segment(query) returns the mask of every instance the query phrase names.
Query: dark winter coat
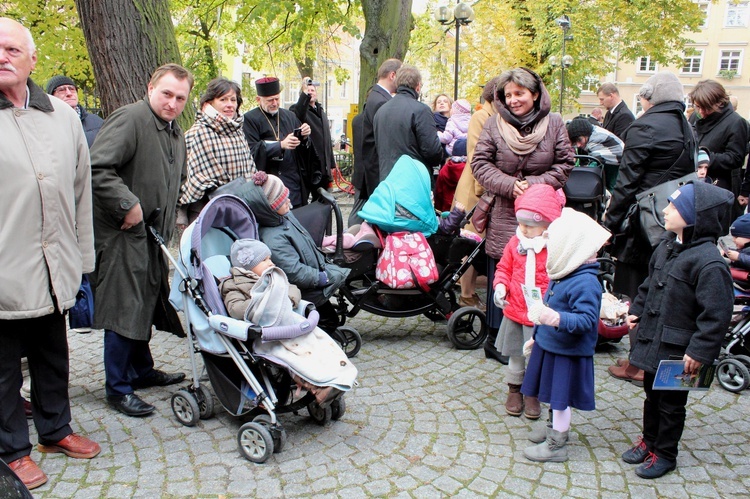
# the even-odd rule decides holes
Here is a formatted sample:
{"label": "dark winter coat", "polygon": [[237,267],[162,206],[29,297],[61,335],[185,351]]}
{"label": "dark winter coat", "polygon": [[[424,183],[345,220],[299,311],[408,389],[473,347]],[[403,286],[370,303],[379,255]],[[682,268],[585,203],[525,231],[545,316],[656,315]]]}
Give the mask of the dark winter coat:
{"label": "dark winter coat", "polygon": [[380,182],[379,171],[379,164],[374,131],[374,118],[379,108],[392,98],[389,92],[378,84],[372,87],[367,99],[366,103],[359,116],[363,116],[361,120],[361,144],[357,139],[356,130],[354,139],[355,143],[352,183],[359,191],[361,200],[367,200]]}
{"label": "dark winter coat", "polygon": [[625,139],[625,132],[634,121],[635,117],[623,100],[611,110],[607,111],[603,121],[602,127],[615,134],[619,138],[624,141]]}
{"label": "dark winter coat", "polygon": [[394,98],[384,104],[379,113],[375,116],[374,127],[379,164],[379,174],[381,182],[388,175],[396,162],[403,154],[419,161],[427,167],[432,175],[432,166],[439,165],[443,154],[442,146],[439,140],[432,112],[427,105],[418,101],[418,94],[414,89],[400,85]]}
{"label": "dark winter coat", "polygon": [[174,121],[172,129],[151,110],[148,100],[144,100],[117,109],[104,123],[91,150],[92,180],[96,256],[95,287],[95,328],[112,330],[125,337],[137,340],[150,340],[152,324],[161,329],[182,334],[179,319],[167,300],[168,292],[168,267],[160,248],[148,238],[144,221],[127,230],[121,230],[123,218],[136,203],[140,203],[145,220],[157,209],[161,210],[153,225],[169,242],[174,227],[178,195],[186,174],[186,148],[183,132]]}
{"label": "dark winter coat", "polygon": [[329,121],[327,116],[320,103],[316,103],[315,109],[310,106],[310,96],[304,92],[300,92],[300,96],[297,102],[289,108],[297,117],[301,123],[307,123],[311,129],[310,139],[316,156],[310,158],[317,160],[316,164],[309,166],[321,172],[321,180],[319,184],[309,186],[309,190],[314,193],[318,187],[327,187],[332,181],[332,176],[331,172],[335,169],[335,162],[332,144]]}
{"label": "dark winter coat", "polygon": [[[635,203],[636,195],[657,185],[686,175],[695,171],[694,155],[695,141],[683,114],[684,106],[682,102],[670,101],[653,106],[631,125],[626,135],[625,144],[617,180],[603,226],[616,235],[610,251],[613,256],[626,263],[646,265],[652,253],[652,249],[648,241],[643,238],[635,225],[631,225],[628,233],[624,234],[621,228],[630,207]],[[663,174],[674,164],[668,175]]]}
{"label": "dark winter coat", "polygon": [[722,341],[728,329],[733,307],[733,287],[729,268],[716,247],[716,243],[729,214],[733,198],[730,192],[703,182],[695,182],[696,223],[694,227],[685,229],[683,243],[677,242],[675,234],[671,233],[657,246],[649,265],[649,276],[641,286],[629,312],[640,318],[635,342],[631,346],[630,363],[653,374],[661,361],[675,355],[680,358],[685,354],[703,364],[711,364],[718,355]]}
{"label": "dark winter coat", "polygon": [[78,105],[78,108],[80,113],[80,117],[84,132],[89,148],[89,150],[92,146],[95,138],[103,124],[104,120],[98,116],[87,112],[82,106]]}
{"label": "dark winter coat", "polygon": [[[540,78],[536,74],[542,90],[535,104],[535,109],[539,111],[536,120],[526,125],[529,131],[540,120],[545,116],[549,116],[549,122],[546,134],[533,151],[526,156],[519,156],[511,150],[500,133],[496,117],[491,115],[484,126],[473,154],[471,165],[475,179],[489,192],[495,195],[495,200],[486,231],[486,253],[498,261],[502,256],[504,247],[515,233],[518,224],[515,216],[513,190],[515,181],[521,178],[526,179],[529,184],[547,184],[557,189],[564,186],[574,165],[574,154],[563,119],[560,114],[550,112],[550,97]],[[514,125],[513,115],[501,99],[496,97],[493,104],[504,120]],[[520,168],[526,157],[525,164]]]}
{"label": "dark winter coat", "polygon": [[[298,287],[304,300],[309,301],[319,306],[327,301],[344,282],[350,271],[325,261],[325,257],[318,249],[312,238],[296,218],[292,212],[284,216],[279,215],[270,206],[262,189],[251,182],[247,182],[235,194],[246,202],[253,211],[260,229],[260,239],[271,249],[271,258],[274,264],[285,272],[290,283]],[[323,287],[318,286],[320,271],[325,271],[328,278],[328,284]]]}
{"label": "dark winter coat", "polygon": [[708,176],[714,180],[718,186],[732,191],[732,172],[743,167],[747,150],[748,138],[748,130],[746,121],[729,104],[706,117],[697,120],[695,125],[696,137],[698,146],[706,148],[709,152],[709,163]]}

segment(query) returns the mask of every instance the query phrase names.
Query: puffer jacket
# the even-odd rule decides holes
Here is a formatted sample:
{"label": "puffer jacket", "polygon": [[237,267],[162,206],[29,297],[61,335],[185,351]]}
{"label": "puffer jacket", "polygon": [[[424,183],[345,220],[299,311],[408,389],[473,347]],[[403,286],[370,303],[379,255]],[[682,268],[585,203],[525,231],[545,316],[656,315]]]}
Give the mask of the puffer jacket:
{"label": "puffer jacket", "polygon": [[[506,299],[508,304],[503,311],[504,316],[519,324],[530,326],[534,325],[528,318],[528,312],[525,298],[521,286],[525,281],[526,255],[522,255],[518,250],[520,242],[518,237],[514,235],[507,244],[502,257],[497,265],[493,285],[493,289],[500,283],[505,284],[507,291]],[[546,246],[535,258],[535,283],[541,290],[543,296],[546,292],[549,282],[549,278],[546,270],[547,252]]]}
{"label": "puffer jacket", "polygon": [[716,247],[716,242],[728,217],[733,199],[731,192],[703,182],[694,182],[695,194],[696,224],[683,232],[684,242],[677,242],[675,233],[671,233],[657,246],[649,265],[649,276],[640,287],[629,313],[640,318],[635,342],[631,345],[630,363],[651,373],[656,372],[659,362],[673,356],[681,357],[686,354],[703,364],[711,364],[719,353],[722,341],[728,329],[733,307],[733,286],[729,269]]}
{"label": "puffer jacket", "polygon": [[[246,182],[235,194],[248,204],[255,216],[259,226],[260,238],[271,250],[271,258],[274,264],[285,272],[290,283],[298,287],[304,300],[311,302],[318,306],[326,302],[345,281],[351,270],[327,262],[310,235],[291,212],[283,216],[279,215],[270,206],[262,189],[251,182]],[[318,287],[320,271],[325,271],[328,278],[328,284],[323,287]]]}
{"label": "puffer jacket", "polygon": [[89,154],[83,130],[77,115],[70,106],[48,95],[29,78],[29,104],[27,109],[16,108],[0,91],[0,129],[2,133],[2,153],[0,157],[0,172],[4,173],[0,197],[0,212],[2,216],[0,240],[0,320],[15,320],[40,317],[73,307],[83,274],[94,269],[94,254]]}
{"label": "puffer jacket", "polygon": [[516,180],[523,178],[530,184],[541,183],[547,184],[557,189],[564,186],[574,165],[574,154],[563,119],[558,113],[550,113],[550,97],[540,77],[532,72],[539,83],[541,90],[540,95],[534,105],[538,113],[533,121],[521,125],[504,103],[503,89],[499,89],[493,104],[502,119],[519,129],[524,134],[529,134],[544,116],[549,116],[547,132],[534,150],[526,156],[519,156],[511,150],[500,133],[496,117],[489,117],[480,136],[472,158],[471,168],[476,179],[487,191],[495,195],[495,200],[486,231],[486,253],[496,259],[500,259],[505,246],[515,232],[517,225],[514,207],[513,187]]}

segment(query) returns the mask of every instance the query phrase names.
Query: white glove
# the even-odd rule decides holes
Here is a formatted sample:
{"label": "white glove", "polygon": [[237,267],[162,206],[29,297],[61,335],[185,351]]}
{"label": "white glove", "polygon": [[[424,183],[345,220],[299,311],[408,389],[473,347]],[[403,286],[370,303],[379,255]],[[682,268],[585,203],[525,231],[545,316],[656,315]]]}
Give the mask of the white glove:
{"label": "white glove", "polygon": [[509,303],[505,299],[507,293],[507,289],[505,285],[500,282],[495,288],[493,299],[495,305],[499,308],[503,309]]}
{"label": "white glove", "polygon": [[527,358],[531,357],[530,356],[535,342],[533,338],[524,343],[523,348],[523,355]]}
{"label": "white glove", "polygon": [[535,304],[528,311],[528,317],[531,322],[538,325],[546,325],[556,327],[559,325],[560,319],[560,314],[547,306],[540,304]]}

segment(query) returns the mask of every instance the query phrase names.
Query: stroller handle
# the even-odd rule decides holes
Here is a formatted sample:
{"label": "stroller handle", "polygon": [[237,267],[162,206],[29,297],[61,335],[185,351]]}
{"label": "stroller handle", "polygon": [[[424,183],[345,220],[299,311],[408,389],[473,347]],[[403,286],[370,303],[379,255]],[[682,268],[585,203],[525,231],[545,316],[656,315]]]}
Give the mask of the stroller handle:
{"label": "stroller handle", "polygon": [[333,257],[333,262],[339,265],[343,264],[345,260],[343,249],[343,217],[339,207],[333,195],[321,186],[317,191],[323,200],[332,206],[333,211],[336,224],[336,248]]}

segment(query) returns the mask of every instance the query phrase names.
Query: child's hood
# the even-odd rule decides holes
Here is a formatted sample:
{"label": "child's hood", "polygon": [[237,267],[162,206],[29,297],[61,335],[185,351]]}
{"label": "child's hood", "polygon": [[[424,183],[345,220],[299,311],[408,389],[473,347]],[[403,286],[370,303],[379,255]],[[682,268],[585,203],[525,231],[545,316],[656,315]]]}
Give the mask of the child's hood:
{"label": "child's hood", "polygon": [[705,182],[691,181],[694,187],[695,198],[696,221],[694,226],[683,231],[684,244],[688,244],[707,239],[714,241],[724,234],[724,228],[728,225],[731,214],[731,207],[734,201],[734,196],[730,191]]}
{"label": "child's hood", "polygon": [[236,195],[247,203],[255,216],[258,223],[261,227],[274,227],[283,224],[283,217],[271,208],[265,194],[260,186],[256,185],[251,181],[243,183]]}
{"label": "child's hood", "polygon": [[552,222],[547,231],[548,237],[547,248],[548,254],[546,263],[548,275],[551,280],[560,279],[568,275],[594,256],[602,246],[609,238],[611,234],[587,215],[569,208],[564,208],[560,217]]}

